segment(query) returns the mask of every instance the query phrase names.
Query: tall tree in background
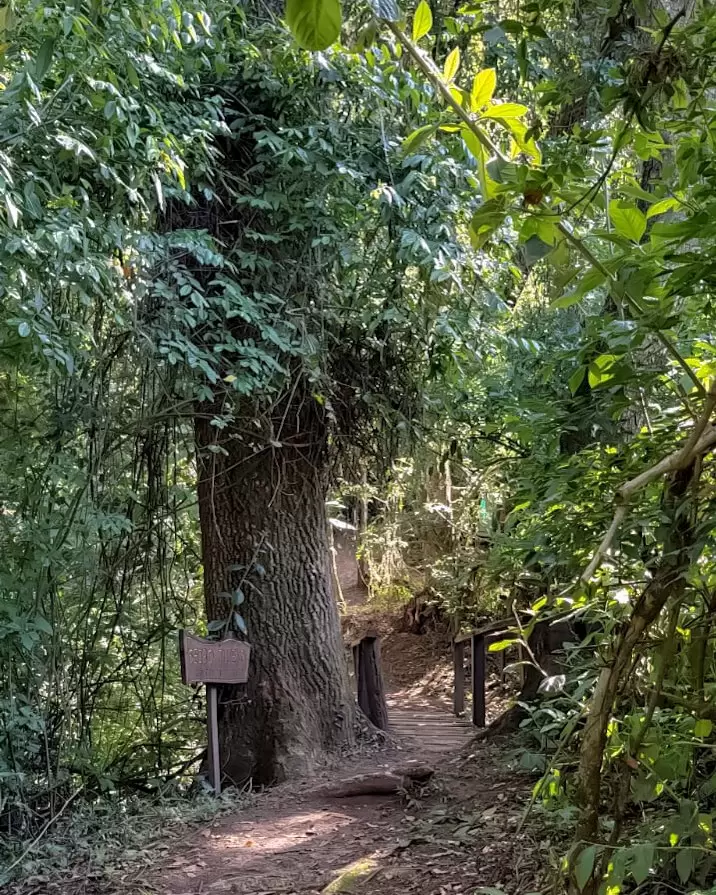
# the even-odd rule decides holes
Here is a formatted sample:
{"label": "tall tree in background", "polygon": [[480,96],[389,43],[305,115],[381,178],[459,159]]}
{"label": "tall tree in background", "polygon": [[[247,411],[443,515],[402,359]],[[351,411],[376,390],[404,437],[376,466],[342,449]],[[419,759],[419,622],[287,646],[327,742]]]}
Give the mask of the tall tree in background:
{"label": "tall tree in background", "polygon": [[[222,252],[220,262],[184,264],[179,295],[200,294],[207,318],[187,318],[180,330],[210,381],[198,395],[195,426],[206,607],[211,630],[246,632],[254,651],[246,693],[225,694],[221,723],[222,754],[229,779],[271,782],[312,766],[325,753],[351,745],[355,734],[354,697],[350,694],[335,596],[332,592],[325,503],[335,461],[369,448],[386,463],[422,416],[422,382],[439,356],[432,334],[463,253],[451,227],[435,222],[435,211],[422,207],[430,185],[430,172],[394,178],[382,120],[396,109],[395,87],[386,74],[372,75],[360,57],[312,63],[303,53],[278,44],[275,23],[253,22],[246,32],[264,54],[240,79],[223,84],[224,114],[232,134],[220,142],[221,155],[207,193],[185,212],[172,205],[167,222],[173,238],[204,228]],[[449,190],[456,171],[445,168],[445,184],[431,202],[449,215],[455,201]],[[419,282],[438,267],[426,241],[438,237],[445,248],[435,282]],[[160,322],[178,311],[173,298],[158,311]],[[331,113],[337,105],[343,110],[339,121]],[[420,202],[407,204],[404,193]]]}

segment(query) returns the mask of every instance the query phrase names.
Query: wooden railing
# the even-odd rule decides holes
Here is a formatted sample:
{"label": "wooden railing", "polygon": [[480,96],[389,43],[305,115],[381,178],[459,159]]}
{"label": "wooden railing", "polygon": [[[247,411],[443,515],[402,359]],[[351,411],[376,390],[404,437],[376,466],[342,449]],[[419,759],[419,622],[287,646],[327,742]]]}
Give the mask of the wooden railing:
{"label": "wooden railing", "polygon": [[[455,637],[453,641],[454,686],[453,691],[453,710],[456,717],[465,713],[465,646],[469,641],[471,649],[471,681],[472,703],[471,719],[474,726],[482,728],[486,726],[486,655],[488,644],[505,639],[514,629],[515,619],[499,620],[468,632],[462,633]],[[501,676],[504,676],[505,651],[495,653],[500,669]]]}
{"label": "wooden railing", "polygon": [[368,719],[378,728],[382,730],[388,730],[388,712],[381,664],[380,639],[376,634],[370,634],[356,641],[352,645],[358,704]]}

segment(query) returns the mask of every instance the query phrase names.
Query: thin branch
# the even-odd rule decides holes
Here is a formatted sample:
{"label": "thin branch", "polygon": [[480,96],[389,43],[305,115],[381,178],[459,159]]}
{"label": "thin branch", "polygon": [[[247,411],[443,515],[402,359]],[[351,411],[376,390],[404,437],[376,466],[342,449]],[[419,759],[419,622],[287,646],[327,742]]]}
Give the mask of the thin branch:
{"label": "thin branch", "polygon": [[716,445],[716,427],[709,428],[710,419],[716,407],[716,383],[710,390],[701,414],[683,446],[665,457],[657,463],[621,486],[616,493],[617,506],[611,523],[605,535],[587,567],[579,578],[579,583],[585,583],[590,580],[610,547],[626,515],[632,496],[652,482],[668,474],[686,468],[692,460],[703,455]]}
{"label": "thin branch", "polygon": [[[500,160],[507,163],[509,159],[501,151],[497,145],[479,125],[471,113],[465,110],[462,105],[453,95],[436,65],[407,35],[396,22],[386,21],[387,26],[417,65],[440,96],[477,139],[483,147]],[[564,238],[594,267],[604,275],[623,299],[638,316],[643,317],[643,310],[640,304],[574,232],[566,222],[559,221],[555,225]],[[688,375],[697,391],[704,396],[705,390],[695,373],[669,338],[660,329],[654,329],[655,333],[666,349]],[[540,203],[536,208],[554,216],[557,212],[544,203]]]}
{"label": "thin branch", "polygon": [[84,788],[84,784],[77,788],[61,807],[57,813],[49,820],[46,823],[35,838],[29,844],[20,856],[8,867],[3,871],[7,877],[12,870],[23,862],[28,855],[42,839],[49,829],[59,818],[78,796]]}

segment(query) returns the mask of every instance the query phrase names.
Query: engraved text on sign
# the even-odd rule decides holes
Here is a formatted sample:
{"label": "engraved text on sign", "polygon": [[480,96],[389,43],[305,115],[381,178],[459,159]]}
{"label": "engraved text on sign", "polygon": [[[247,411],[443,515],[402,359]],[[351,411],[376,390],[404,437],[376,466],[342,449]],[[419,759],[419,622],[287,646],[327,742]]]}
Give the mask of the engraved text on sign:
{"label": "engraved text on sign", "polygon": [[230,637],[218,641],[208,640],[180,631],[180,649],[182,680],[185,684],[202,683],[245,683],[248,679],[250,648],[249,644]]}

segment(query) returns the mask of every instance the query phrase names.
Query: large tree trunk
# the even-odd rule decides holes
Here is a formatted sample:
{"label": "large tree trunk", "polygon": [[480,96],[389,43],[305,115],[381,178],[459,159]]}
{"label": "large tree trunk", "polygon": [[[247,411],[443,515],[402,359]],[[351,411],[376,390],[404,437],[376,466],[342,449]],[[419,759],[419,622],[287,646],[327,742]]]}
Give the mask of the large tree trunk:
{"label": "large tree trunk", "polygon": [[[247,687],[222,687],[220,694],[220,741],[222,768],[226,780],[240,783],[250,778],[263,785],[311,770],[326,754],[351,744],[354,736],[354,701],[349,695],[347,670],[336,603],[332,592],[325,506],[325,450],[315,444],[324,442],[319,419],[310,420],[313,429],[302,433],[299,419],[292,438],[282,435],[280,448],[267,439],[257,446],[243,440],[246,436],[212,427],[210,413],[198,413],[195,426],[199,470],[198,489],[203,555],[206,610],[209,620],[227,617],[231,605],[223,593],[241,586],[246,598],[240,610],[245,619],[252,653]],[[207,450],[210,444],[222,447],[218,453]]]}

